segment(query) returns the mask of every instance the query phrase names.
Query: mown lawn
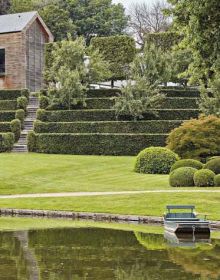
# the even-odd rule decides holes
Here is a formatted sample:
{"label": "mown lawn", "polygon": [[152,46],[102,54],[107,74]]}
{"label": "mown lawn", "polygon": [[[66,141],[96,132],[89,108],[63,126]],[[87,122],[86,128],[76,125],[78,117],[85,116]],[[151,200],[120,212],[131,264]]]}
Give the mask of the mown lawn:
{"label": "mown lawn", "polygon": [[149,194],[127,195],[101,196],[93,197],[79,197],[57,198],[38,198],[0,199],[0,204],[1,208],[13,208],[34,209],[57,210],[64,210],[75,211],[104,213],[127,214],[141,215],[162,216],[165,210],[165,206],[168,204],[192,204],[196,205],[196,209],[198,213],[208,214],[210,219],[215,220],[220,220],[220,193],[165,193],[161,194],[151,193]]}
{"label": "mown lawn", "polygon": [[151,190],[158,189],[165,189],[170,188],[168,184],[168,177],[165,175],[148,175],[138,174],[133,171],[135,161],[135,157],[85,156],[59,155],[33,154],[0,154],[0,194],[44,193],[57,192],[102,191]]}

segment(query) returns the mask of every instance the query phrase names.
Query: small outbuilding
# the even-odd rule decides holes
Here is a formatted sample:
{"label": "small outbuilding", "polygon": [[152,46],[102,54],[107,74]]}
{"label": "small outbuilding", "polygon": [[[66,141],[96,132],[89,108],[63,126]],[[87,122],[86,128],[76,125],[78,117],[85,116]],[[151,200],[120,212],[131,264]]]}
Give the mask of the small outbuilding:
{"label": "small outbuilding", "polygon": [[27,88],[34,92],[39,90],[44,86],[43,73],[45,60],[44,55],[45,43],[52,42],[53,40],[53,36],[42,19],[37,12],[28,12],[24,13],[4,15],[0,16],[0,89],[16,89]]}

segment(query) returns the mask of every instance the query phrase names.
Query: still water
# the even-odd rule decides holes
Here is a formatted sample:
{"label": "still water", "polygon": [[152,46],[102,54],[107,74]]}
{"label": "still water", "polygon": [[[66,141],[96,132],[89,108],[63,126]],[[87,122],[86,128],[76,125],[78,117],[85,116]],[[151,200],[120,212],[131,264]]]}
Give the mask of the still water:
{"label": "still water", "polygon": [[105,280],[112,279],[135,280],[154,280],[158,279],[171,280],[188,279],[186,280],[203,279],[220,279],[220,240],[216,239],[210,240],[208,236],[198,240],[187,239],[170,235],[157,234],[97,228],[58,228],[56,229],[50,229],[22,231],[4,231],[0,232],[0,279],[10,280],[14,279],[71,280],[86,279]]}

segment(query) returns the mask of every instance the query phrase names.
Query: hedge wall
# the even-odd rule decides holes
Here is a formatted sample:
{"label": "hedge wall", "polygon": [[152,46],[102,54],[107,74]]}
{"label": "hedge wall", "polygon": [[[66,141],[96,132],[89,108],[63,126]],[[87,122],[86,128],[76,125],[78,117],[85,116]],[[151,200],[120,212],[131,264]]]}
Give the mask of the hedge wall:
{"label": "hedge wall", "polygon": [[0,133],[0,152],[7,152],[12,150],[15,140],[14,134],[10,132],[6,133]]}
{"label": "hedge wall", "polygon": [[0,133],[5,132],[11,132],[11,125],[10,127],[11,122],[0,122]]}
{"label": "hedge wall", "polygon": [[189,97],[199,98],[200,96],[200,94],[198,90],[183,89],[179,90],[175,89],[161,89],[161,92],[165,94],[166,94],[167,97],[178,97],[191,98]]}
{"label": "hedge wall", "polygon": [[15,119],[15,117],[16,111],[12,110],[14,111],[0,111],[0,122],[5,122],[10,121],[14,119]]}
{"label": "hedge wall", "polygon": [[124,121],[88,122],[53,122],[47,123],[39,121],[34,122],[34,131],[37,133],[114,133],[112,134],[121,133],[167,133],[178,126],[183,122],[179,121],[142,121],[138,122],[132,121],[128,122]]}
{"label": "hedge wall", "polygon": [[0,90],[0,100],[15,100],[19,97],[21,96],[25,96],[25,97],[29,98],[29,90],[27,89],[23,89],[21,90]]}
{"label": "hedge wall", "polygon": [[[115,114],[115,110],[78,110],[56,111],[52,111],[38,110],[37,115],[37,119],[46,122],[63,122],[86,121],[112,121],[116,120]],[[177,110],[169,109],[164,109],[162,110],[157,110],[159,115],[156,117],[151,114],[145,114],[144,119],[147,120],[161,119],[162,120],[184,120],[192,118],[196,118],[200,112],[198,110],[190,109],[175,109]],[[132,120],[132,118],[130,117],[123,116],[119,119],[124,120]]]}
{"label": "hedge wall", "polygon": [[165,144],[166,134],[162,135],[158,134],[93,134],[36,134],[32,132],[28,136],[28,147],[30,152],[48,153],[59,154],[68,154],[91,155],[93,154],[98,155],[135,155],[141,150],[148,146],[164,146]]}
{"label": "hedge wall", "polygon": [[182,39],[183,37],[178,34],[179,33],[173,32],[161,32],[157,33],[147,33],[145,36],[145,43],[148,44],[153,44],[165,51],[166,51],[170,50],[173,46],[178,44]]}
{"label": "hedge wall", "polygon": [[197,98],[181,97],[166,97],[163,103],[163,108],[170,109],[197,109],[198,107],[198,100]]}
{"label": "hedge wall", "polygon": [[15,139],[16,142],[19,139],[21,131],[21,124],[20,120],[16,119],[15,119],[10,122],[0,122],[0,133],[5,133],[10,132],[14,133]]}
{"label": "hedge wall", "polygon": [[90,98],[94,98],[111,97],[116,96],[121,93],[120,89],[89,89],[87,92],[87,97]]}
{"label": "hedge wall", "polygon": [[17,100],[0,100],[0,111],[5,110],[16,110],[17,108]]}

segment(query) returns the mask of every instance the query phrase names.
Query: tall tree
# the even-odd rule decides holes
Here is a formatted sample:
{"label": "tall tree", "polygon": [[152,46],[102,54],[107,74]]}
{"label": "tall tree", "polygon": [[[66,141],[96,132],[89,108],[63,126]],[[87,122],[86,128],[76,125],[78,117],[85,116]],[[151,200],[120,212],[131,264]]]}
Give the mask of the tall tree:
{"label": "tall tree", "polygon": [[0,15],[3,15],[8,13],[11,5],[11,1],[9,0],[0,0]]}
{"label": "tall tree", "polygon": [[208,84],[208,80],[213,78],[217,69],[216,62],[219,61],[220,53],[220,1],[218,0],[168,0],[169,3],[173,5],[171,12],[174,17],[174,26],[178,31],[184,35],[182,45],[191,50],[193,54],[193,61],[189,68],[192,77],[191,82],[202,81]]}
{"label": "tall tree", "polygon": [[111,0],[65,0],[62,5],[65,10],[68,10],[71,18],[74,24],[76,25],[77,35],[85,37],[87,44],[93,36],[106,36],[122,34],[127,26],[128,18],[125,14],[125,10],[121,4],[113,4]]}
{"label": "tall tree", "polygon": [[167,4],[162,0],[157,0],[150,6],[144,2],[140,3],[136,3],[134,2],[131,6],[130,10],[130,14],[129,27],[130,25],[132,31],[137,39],[137,43],[141,44],[139,45],[144,45],[144,39],[146,34],[149,33],[154,33],[163,32],[167,31],[171,23],[169,16],[165,15],[163,11],[163,10],[167,8]]}

